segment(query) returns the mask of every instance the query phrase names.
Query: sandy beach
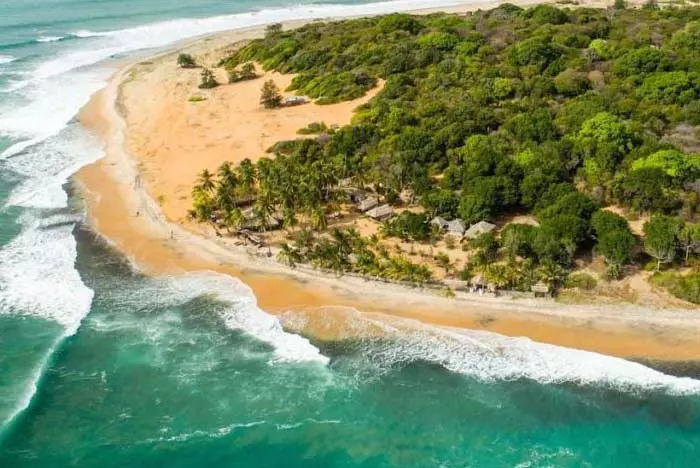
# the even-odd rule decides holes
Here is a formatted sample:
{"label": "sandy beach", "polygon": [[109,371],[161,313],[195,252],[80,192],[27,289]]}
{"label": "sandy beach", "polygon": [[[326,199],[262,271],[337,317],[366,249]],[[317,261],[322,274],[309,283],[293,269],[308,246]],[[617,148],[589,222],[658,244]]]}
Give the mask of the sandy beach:
{"label": "sandy beach", "polygon": [[[130,64],[114,75],[107,88],[96,94],[80,115],[81,122],[104,141],[105,158],[81,170],[75,179],[83,192],[92,226],[147,275],[172,275],[190,271],[209,270],[235,276],[250,286],[263,310],[280,315],[288,328],[323,339],[348,338],[382,331],[371,323],[398,317],[436,325],[488,330],[510,336],[525,336],[538,341],[625,357],[667,360],[693,360],[700,356],[700,322],[697,310],[647,308],[637,305],[566,305],[544,300],[491,298],[460,294],[454,300],[441,297],[435,292],[369,282],[356,278],[327,276],[306,271],[291,270],[272,260],[250,255],[244,249],[218,239],[211,232],[186,222],[184,215],[190,204],[189,193],[196,173],[206,166],[213,171],[221,162],[260,157],[273,142],[294,137],[296,130],[312,122],[342,125],[349,122],[354,108],[372,98],[379,88],[354,101],[328,106],[306,105],[273,113],[260,109],[257,102],[262,81],[272,78],[283,88],[292,77],[269,73],[263,78],[206,91],[197,90],[199,71],[177,69],[173,49],[141,62]],[[225,33],[176,46],[213,65],[223,51],[242,41],[263,35],[263,27]],[[495,3],[446,8],[454,12],[493,7]],[[370,318],[366,327],[349,326],[365,317]],[[188,100],[195,94],[206,99],[195,103]],[[288,28],[303,24],[298,22],[284,25]],[[514,2],[521,5],[539,2]]]}

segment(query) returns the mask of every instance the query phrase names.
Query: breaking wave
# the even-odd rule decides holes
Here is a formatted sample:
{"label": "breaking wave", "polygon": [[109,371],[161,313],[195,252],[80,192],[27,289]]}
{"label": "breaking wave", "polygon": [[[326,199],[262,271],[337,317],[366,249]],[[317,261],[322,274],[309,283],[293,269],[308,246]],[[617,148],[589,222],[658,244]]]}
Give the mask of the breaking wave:
{"label": "breaking wave", "polygon": [[524,337],[509,337],[485,331],[430,326],[413,320],[390,317],[375,319],[357,315],[355,320],[349,321],[355,335],[363,337],[363,329],[381,330],[383,338],[364,338],[358,352],[365,357],[379,374],[396,366],[422,361],[439,365],[450,371],[483,381],[509,381],[521,379],[528,379],[544,384],[560,384],[571,383],[584,386],[589,385],[605,386],[628,392],[657,391],[680,395],[700,394],[700,380],[670,376],[640,364],[623,359],[591,352],[536,342]]}
{"label": "breaking wave", "polygon": [[64,36],[41,36],[36,39],[37,42],[41,43],[56,42],[64,39],[66,37]]}
{"label": "breaking wave", "polygon": [[257,300],[249,287],[239,280],[224,274],[202,271],[152,280],[155,288],[146,288],[134,291],[130,298],[134,305],[141,307],[145,304],[151,304],[156,297],[158,306],[172,306],[179,305],[202,296],[209,296],[227,305],[219,313],[228,328],[244,332],[272,346],[274,357],[272,362],[315,362],[325,364],[330,360],[305,338],[299,335],[285,332],[278,318],[265,312],[257,306]]}

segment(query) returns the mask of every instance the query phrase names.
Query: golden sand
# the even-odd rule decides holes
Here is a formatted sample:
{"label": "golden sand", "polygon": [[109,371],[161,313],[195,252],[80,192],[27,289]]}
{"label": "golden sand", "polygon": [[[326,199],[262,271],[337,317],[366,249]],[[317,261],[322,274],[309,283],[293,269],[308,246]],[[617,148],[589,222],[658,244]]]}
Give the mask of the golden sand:
{"label": "golden sand", "polygon": [[[435,325],[489,330],[509,336],[527,336],[533,340],[620,356],[670,360],[691,360],[700,357],[700,324],[695,311],[647,310],[637,307],[595,307],[560,305],[552,302],[468,297],[455,300],[438,297],[435,293],[367,282],[353,278],[337,278],[297,272],[222,247],[213,239],[203,237],[168,221],[180,219],[189,202],[187,198],[193,177],[204,167],[215,168],[221,161],[260,156],[260,150],[275,141],[293,136],[298,128],[311,122],[346,123],[354,107],[370,97],[334,106],[307,105],[272,113],[258,108],[260,80],[228,86],[212,92],[204,103],[189,103],[186,98],[196,91],[196,75],[182,74],[172,66],[172,55],[118,73],[106,89],[96,95],[79,115],[84,125],[104,139],[105,158],[81,170],[76,177],[83,190],[93,227],[148,275],[173,275],[190,271],[209,270],[235,276],[251,287],[261,307],[269,312],[304,319],[298,329],[319,339],[351,338],[357,329],[349,326],[350,321],[398,316]],[[233,33],[191,47],[209,48],[262,34],[260,28]],[[361,333],[381,333],[381,327],[364,326]],[[160,197],[165,217],[153,199]],[[290,78],[270,74],[281,83]],[[139,173],[145,178],[145,185],[138,182]]]}

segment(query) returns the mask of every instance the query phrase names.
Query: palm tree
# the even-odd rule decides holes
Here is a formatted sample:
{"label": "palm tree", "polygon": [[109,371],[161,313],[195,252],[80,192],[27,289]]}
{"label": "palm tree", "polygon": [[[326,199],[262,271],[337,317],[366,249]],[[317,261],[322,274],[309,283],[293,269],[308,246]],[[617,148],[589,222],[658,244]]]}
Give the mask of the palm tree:
{"label": "palm tree", "polygon": [[327,219],[324,211],[322,207],[318,207],[311,210],[311,223],[314,230],[319,231],[324,231],[327,227]]}
{"label": "palm tree", "polygon": [[538,275],[540,279],[550,285],[551,290],[554,291],[563,283],[566,276],[565,270],[557,263],[547,258],[540,266],[538,270]]}
{"label": "palm tree", "polygon": [[295,211],[289,206],[285,206],[282,213],[283,217],[283,224],[286,229],[290,230],[294,228],[297,224],[297,220]]}
{"label": "palm tree", "polygon": [[274,210],[273,207],[266,198],[261,197],[257,200],[255,205],[253,209],[254,215],[258,222],[260,227],[263,232],[269,230],[270,226],[270,219]]}
{"label": "palm tree", "polygon": [[240,185],[241,195],[246,197],[252,195],[255,186],[256,176],[256,170],[250,159],[246,158],[237,166],[238,177],[240,181]]}
{"label": "palm tree", "polygon": [[284,243],[281,247],[281,249],[277,257],[279,261],[293,268],[299,263],[303,260],[298,250],[292,248],[288,243]]}
{"label": "palm tree", "polygon": [[243,214],[239,208],[235,207],[231,209],[225,221],[228,228],[234,230],[238,230],[243,224],[245,220]]}
{"label": "palm tree", "polygon": [[489,282],[496,286],[497,288],[501,289],[508,285],[509,281],[506,270],[506,266],[502,264],[492,264],[487,267],[485,271],[485,275]]}
{"label": "palm tree", "polygon": [[217,170],[217,174],[219,181],[220,186],[223,186],[233,192],[236,188],[238,184],[238,177],[229,161],[225,161]]}
{"label": "palm tree", "polygon": [[208,169],[204,169],[199,173],[198,177],[197,186],[205,192],[212,192],[215,188],[214,176],[210,173]]}

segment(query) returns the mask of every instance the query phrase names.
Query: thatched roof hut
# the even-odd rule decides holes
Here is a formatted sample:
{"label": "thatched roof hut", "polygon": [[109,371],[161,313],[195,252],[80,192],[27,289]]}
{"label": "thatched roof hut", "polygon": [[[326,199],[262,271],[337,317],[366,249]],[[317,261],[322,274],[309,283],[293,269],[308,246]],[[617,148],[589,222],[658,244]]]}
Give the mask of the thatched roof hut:
{"label": "thatched roof hut", "polygon": [[366,215],[375,220],[383,220],[387,219],[393,215],[393,208],[390,206],[385,204],[374,208],[370,210],[365,213]]}
{"label": "thatched roof hut", "polygon": [[473,239],[483,234],[489,233],[496,229],[496,225],[485,221],[481,221],[469,227],[464,234],[466,238]]}
{"label": "thatched roof hut", "polygon": [[358,203],[357,206],[358,210],[362,212],[366,212],[374,208],[378,205],[378,200],[374,197],[367,197]]}

